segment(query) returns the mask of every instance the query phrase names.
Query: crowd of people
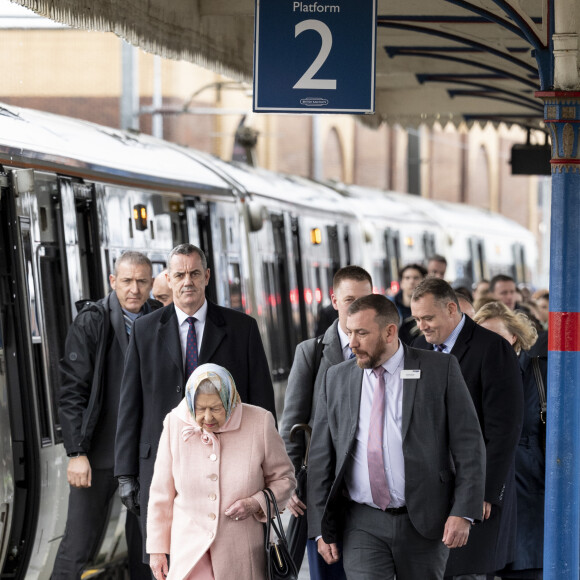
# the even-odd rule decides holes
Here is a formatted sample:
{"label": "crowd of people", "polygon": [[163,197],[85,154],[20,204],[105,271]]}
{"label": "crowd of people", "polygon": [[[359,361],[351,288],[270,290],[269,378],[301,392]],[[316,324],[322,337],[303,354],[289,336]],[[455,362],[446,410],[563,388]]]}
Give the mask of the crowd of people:
{"label": "crowd of people", "polygon": [[[269,487],[279,505],[308,527],[306,547],[311,579],[325,579],[470,580],[542,578],[545,412],[541,406],[546,383],[548,291],[532,294],[503,273],[472,287],[464,281],[445,282],[446,258],[434,255],[426,265],[408,264],[400,272],[400,291],[393,296],[374,295],[371,275],[356,264],[339,269],[334,276],[330,309],[321,310],[317,336],[298,345],[288,380],[279,434],[270,372],[256,321],[244,313],[216,305],[204,296],[211,275],[204,253],[195,245],[183,244],[170,251],[166,269],[153,279],[152,263],[142,253],[127,251],[118,259],[110,279],[111,293],[101,301],[84,301],[67,335],[58,408],[67,455],[70,490],[67,523],[51,576],[57,579],[77,579],[94,556],[107,521],[108,507],[117,490],[127,510],[126,529],[130,578],[239,580],[267,578],[263,531],[267,508],[262,490]],[[296,476],[309,457],[307,494],[297,489]],[[299,437],[291,428],[301,425]]]}

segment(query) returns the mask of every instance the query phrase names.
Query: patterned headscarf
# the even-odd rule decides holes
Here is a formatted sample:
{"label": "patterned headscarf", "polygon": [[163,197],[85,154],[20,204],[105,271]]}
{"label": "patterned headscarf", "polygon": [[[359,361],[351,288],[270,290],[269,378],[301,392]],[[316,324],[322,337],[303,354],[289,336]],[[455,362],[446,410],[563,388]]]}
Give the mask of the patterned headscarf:
{"label": "patterned headscarf", "polygon": [[191,375],[186,384],[186,398],[188,407],[191,414],[195,419],[195,401],[197,390],[202,381],[209,380],[218,392],[226,413],[226,423],[227,423],[237,405],[241,403],[240,397],[235,385],[234,379],[226,369],[218,365],[210,363],[206,363],[197,367]]}

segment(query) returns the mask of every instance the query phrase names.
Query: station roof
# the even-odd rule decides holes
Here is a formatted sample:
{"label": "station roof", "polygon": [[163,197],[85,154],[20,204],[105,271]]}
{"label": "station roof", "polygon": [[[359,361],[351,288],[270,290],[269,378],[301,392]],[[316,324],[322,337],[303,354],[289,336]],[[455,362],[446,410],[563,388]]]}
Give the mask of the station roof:
{"label": "station roof", "polygon": [[[544,76],[549,68],[549,45],[552,2],[545,0],[378,0],[376,115],[364,118],[368,124],[378,124],[382,121],[410,126],[435,123],[488,122],[540,127],[543,120],[543,105],[533,94],[540,89],[539,59]],[[188,60],[240,79],[251,80],[253,61],[254,0],[81,0],[15,0],[45,17],[79,28],[111,31],[147,51],[167,57]]]}

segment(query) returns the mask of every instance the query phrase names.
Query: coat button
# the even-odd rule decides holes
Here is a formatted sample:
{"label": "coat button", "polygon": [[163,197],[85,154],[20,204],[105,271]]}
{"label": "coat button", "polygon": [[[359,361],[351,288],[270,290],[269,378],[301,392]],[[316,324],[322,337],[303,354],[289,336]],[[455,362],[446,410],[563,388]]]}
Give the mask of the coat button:
{"label": "coat button", "polygon": [[210,493],[208,497],[211,501],[215,501],[217,498],[216,494],[214,493]]}
{"label": "coat button", "polygon": [[212,532],[209,533],[209,538],[212,539],[213,539],[215,534]]}
{"label": "coat button", "polygon": [[216,474],[211,474],[209,477],[211,481],[217,481],[218,479],[218,475]]}
{"label": "coat button", "polygon": [[176,392],[178,393],[181,392],[181,387],[179,384],[176,388]]}
{"label": "coat button", "polygon": [[212,461],[216,461],[217,459],[217,455],[213,453],[209,456],[209,459]]}
{"label": "coat button", "polygon": [[216,514],[212,513],[208,514],[208,516],[211,520],[215,520],[216,518]]}

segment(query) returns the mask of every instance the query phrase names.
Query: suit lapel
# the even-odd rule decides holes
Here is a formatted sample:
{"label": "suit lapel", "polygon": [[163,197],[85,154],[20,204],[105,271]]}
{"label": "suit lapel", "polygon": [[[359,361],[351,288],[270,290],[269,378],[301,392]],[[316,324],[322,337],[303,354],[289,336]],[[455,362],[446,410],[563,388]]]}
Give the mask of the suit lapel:
{"label": "suit lapel", "polygon": [[460,363],[465,354],[469,348],[469,342],[473,333],[473,329],[475,324],[469,317],[465,316],[465,320],[464,325],[456,340],[451,352],[457,359]]}
{"label": "suit lapel", "polygon": [[329,362],[329,367],[340,363],[344,361],[338,329],[338,320],[336,320],[326,332],[323,339],[324,347],[324,353]]}
{"label": "suit lapel", "polygon": [[125,324],[125,321],[122,309],[115,292],[112,292],[109,296],[105,304],[105,308],[109,308],[110,316],[110,322],[124,358],[128,345],[128,337]]}
{"label": "suit lapel", "polygon": [[350,423],[348,434],[349,445],[355,435],[358,424],[360,409],[363,375],[363,370],[359,368],[354,359],[350,364],[348,376],[346,383],[348,391],[349,411],[348,416]]}
{"label": "suit lapel", "polygon": [[180,370],[183,375],[184,371],[184,365],[178,326],[177,316],[174,306],[168,306],[162,314],[159,324],[159,335],[161,344],[163,344],[169,357]]}
{"label": "suit lapel", "polygon": [[227,333],[226,328],[225,321],[217,308],[213,303],[208,301],[207,315],[203,333],[202,344],[198,359],[198,364],[203,364],[209,362]]}
{"label": "suit lapel", "polygon": [[[418,379],[403,379],[402,427],[402,440],[404,440],[410,423],[418,381]],[[404,365],[404,370],[420,370],[420,363],[418,359],[414,354],[412,350],[405,346]]]}

